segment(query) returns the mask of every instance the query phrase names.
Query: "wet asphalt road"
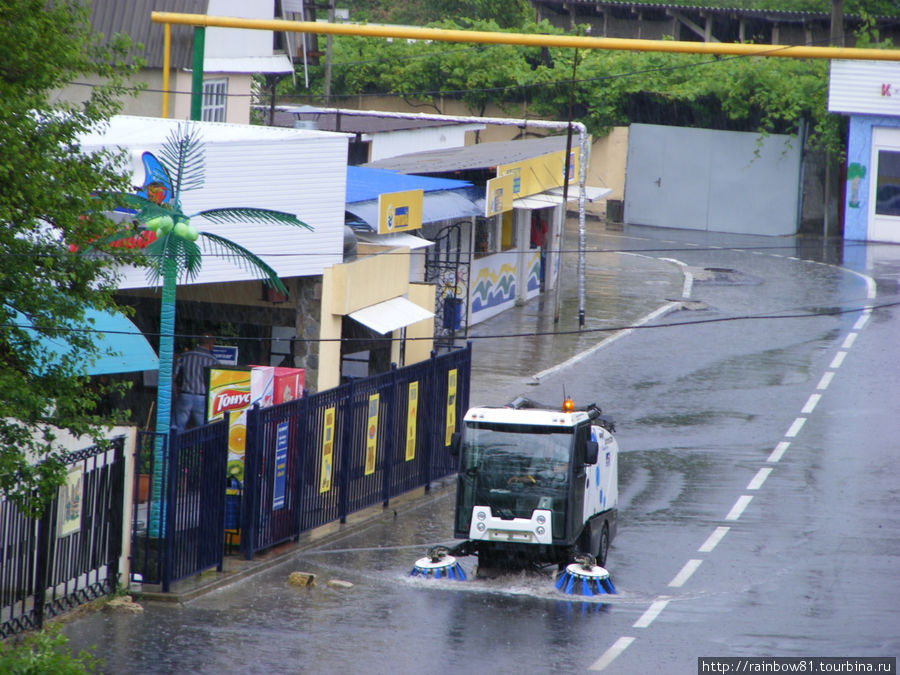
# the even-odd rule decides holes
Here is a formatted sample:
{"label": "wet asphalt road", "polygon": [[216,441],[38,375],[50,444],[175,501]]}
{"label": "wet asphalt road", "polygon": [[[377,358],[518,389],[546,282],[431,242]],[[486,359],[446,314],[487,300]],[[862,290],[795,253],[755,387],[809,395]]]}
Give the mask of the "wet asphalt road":
{"label": "wet asphalt road", "polygon": [[[312,672],[418,673],[425,669],[503,673],[589,672],[696,673],[698,656],[896,656],[900,651],[898,561],[900,557],[900,512],[896,474],[900,314],[896,306],[860,312],[867,303],[896,303],[900,276],[898,247],[845,245],[842,252],[787,240],[628,229],[622,233],[603,233],[602,247],[678,259],[695,273],[691,308],[657,318],[655,327],[636,331],[524,392],[540,400],[555,401],[563,387],[578,401],[594,400],[617,419],[620,449],[620,526],[607,563],[620,594],[592,602],[561,598],[548,579],[537,575],[465,583],[408,578],[408,570],[429,544],[450,541],[453,486],[435,489],[435,499],[385,513],[383,518],[266,573],[181,606],[150,604],[142,616],[95,614],[65,626],[75,648],[96,644],[109,672]],[[300,591],[286,586],[286,576],[295,569],[318,573],[317,587]],[[353,582],[352,590],[326,587],[328,578]]]}

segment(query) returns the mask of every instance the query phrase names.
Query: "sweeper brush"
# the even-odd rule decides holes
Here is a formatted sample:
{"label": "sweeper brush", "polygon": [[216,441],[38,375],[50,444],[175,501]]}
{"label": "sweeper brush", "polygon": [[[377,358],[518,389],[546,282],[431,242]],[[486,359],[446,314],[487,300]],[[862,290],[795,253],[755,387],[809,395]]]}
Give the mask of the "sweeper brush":
{"label": "sweeper brush", "polygon": [[595,564],[595,559],[591,556],[583,556],[576,559],[576,562],[569,564],[557,580],[555,584],[556,588],[569,595],[573,594],[587,596],[610,594],[615,594],[616,590],[611,581],[607,570]]}
{"label": "sweeper brush", "polygon": [[426,578],[432,578],[439,579],[443,578],[462,581],[466,581],[466,575],[454,556],[449,555],[449,550],[444,547],[435,547],[428,551],[426,556],[417,560],[409,576],[422,576]]}

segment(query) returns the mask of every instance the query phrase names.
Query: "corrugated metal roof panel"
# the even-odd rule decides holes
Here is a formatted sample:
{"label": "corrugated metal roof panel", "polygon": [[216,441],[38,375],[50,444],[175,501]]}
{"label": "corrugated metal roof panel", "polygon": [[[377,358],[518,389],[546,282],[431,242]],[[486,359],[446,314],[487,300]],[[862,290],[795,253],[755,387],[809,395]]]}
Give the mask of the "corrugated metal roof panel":
{"label": "corrugated metal roof panel", "polygon": [[449,190],[470,187],[472,183],[458,180],[400,174],[392,171],[356,166],[347,166],[347,202],[352,203],[377,199],[380,194],[392,192],[421,189],[426,193],[441,190]]}
{"label": "corrugated metal roof panel", "polygon": [[[150,21],[151,12],[156,11],[203,14],[207,12],[207,0],[94,0],[91,4],[91,26],[94,31],[108,37],[120,33],[128,35],[134,43],[141,43],[144,48],[140,55],[146,60],[146,68],[162,68],[163,62],[164,28],[162,24],[155,24]],[[176,68],[189,68],[192,62],[193,28],[189,26],[171,26],[171,65]]]}
{"label": "corrugated metal roof panel", "polygon": [[865,61],[832,60],[830,66],[828,106],[829,112],[894,115],[900,115],[900,63]]}
{"label": "corrugated metal roof panel", "polygon": [[543,155],[565,150],[567,139],[565,135],[558,135],[541,138],[513,141],[482,143],[465,147],[408,154],[368,163],[364,167],[386,169],[406,174],[426,174],[475,169],[488,169],[501,165],[525,160]]}

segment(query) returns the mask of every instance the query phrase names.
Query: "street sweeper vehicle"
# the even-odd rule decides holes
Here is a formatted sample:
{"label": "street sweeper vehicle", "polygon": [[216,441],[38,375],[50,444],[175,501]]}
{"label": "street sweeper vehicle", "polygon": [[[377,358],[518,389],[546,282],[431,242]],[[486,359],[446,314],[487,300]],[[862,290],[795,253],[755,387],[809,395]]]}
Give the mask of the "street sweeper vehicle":
{"label": "street sweeper vehicle", "polygon": [[466,413],[461,434],[454,434],[452,450],[460,458],[453,537],[466,540],[453,547],[429,552],[429,556],[417,562],[413,574],[453,577],[464,574],[454,557],[477,554],[479,575],[488,570],[518,569],[555,564],[560,571],[558,587],[589,582],[598,594],[614,592],[604,567],[611,542],[616,534],[618,493],[618,446],[613,434],[615,426],[594,403],[576,411],[570,398],[559,409],[542,406],[521,397],[505,407],[475,407]]}

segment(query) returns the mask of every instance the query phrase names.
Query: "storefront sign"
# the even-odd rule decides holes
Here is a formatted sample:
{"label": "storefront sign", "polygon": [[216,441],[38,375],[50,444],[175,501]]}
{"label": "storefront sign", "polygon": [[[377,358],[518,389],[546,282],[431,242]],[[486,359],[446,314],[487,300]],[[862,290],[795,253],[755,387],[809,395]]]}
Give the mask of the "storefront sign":
{"label": "storefront sign", "polygon": [[378,233],[385,234],[420,229],[422,225],[423,190],[414,190],[380,194],[378,201],[379,214]]}
{"label": "storefront sign", "polygon": [[506,211],[512,210],[515,178],[513,174],[509,173],[499,177],[488,180],[486,184],[485,217],[490,217]]}

